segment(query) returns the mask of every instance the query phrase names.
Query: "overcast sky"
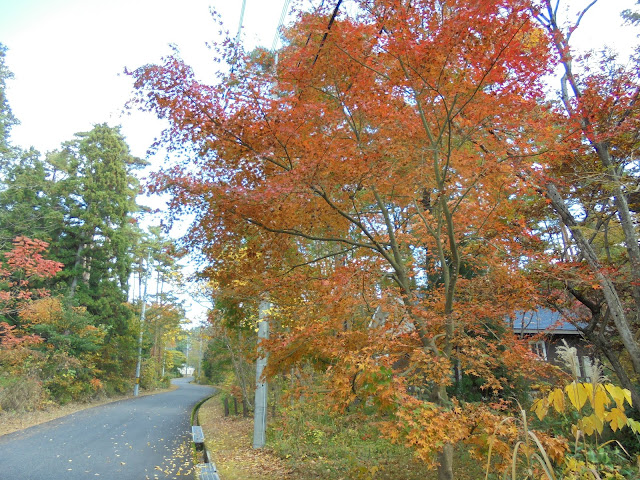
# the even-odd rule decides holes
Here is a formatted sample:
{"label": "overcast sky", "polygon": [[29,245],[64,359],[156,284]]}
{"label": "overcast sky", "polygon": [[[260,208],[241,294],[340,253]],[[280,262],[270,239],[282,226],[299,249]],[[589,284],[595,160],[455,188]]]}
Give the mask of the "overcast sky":
{"label": "overcast sky", "polygon": [[[196,66],[201,75],[213,74],[212,56],[204,43],[216,40],[219,29],[212,19],[208,9],[213,6],[221,13],[229,29],[235,32],[239,23],[241,0],[184,0],[0,0],[0,42],[8,46],[7,64],[16,77],[9,84],[8,97],[15,116],[21,121],[21,126],[14,128],[12,143],[25,147],[32,145],[43,152],[57,148],[62,141],[70,139],[75,132],[88,130],[97,123],[123,124],[123,132],[136,155],[143,156],[160,127],[159,123],[139,115],[129,118],[121,115],[123,104],[131,94],[131,80],[122,74],[125,67],[132,69],[147,63],[156,62],[171,51],[169,44],[178,45],[186,61]],[[275,34],[284,0],[247,0],[243,35],[250,44],[261,42],[270,46]]]}
{"label": "overcast sky", "polygon": [[[134,155],[144,157],[148,148],[161,131],[163,124],[149,115],[135,112],[123,115],[123,105],[131,96],[131,79],[123,75],[124,68],[133,69],[147,63],[153,63],[171,52],[170,44],[176,45],[186,61],[194,67],[201,78],[214,75],[212,56],[204,44],[218,39],[218,29],[209,12],[211,5],[221,14],[227,28],[235,35],[240,17],[242,0],[0,0],[0,42],[9,48],[6,63],[15,76],[8,84],[8,99],[14,114],[22,124],[13,129],[11,140],[13,144],[26,148],[33,146],[42,152],[53,150],[77,132],[90,130],[94,124],[106,122],[113,126],[120,125]],[[588,14],[574,37],[575,43],[587,48],[599,48],[606,44],[627,54],[637,41],[634,29],[621,27],[620,11],[634,6],[635,0],[601,0]],[[248,49],[258,44],[271,48],[285,0],[247,0],[243,26],[243,38]],[[588,0],[564,0],[574,6],[587,4]],[[151,159],[154,164],[159,164],[163,159]]]}

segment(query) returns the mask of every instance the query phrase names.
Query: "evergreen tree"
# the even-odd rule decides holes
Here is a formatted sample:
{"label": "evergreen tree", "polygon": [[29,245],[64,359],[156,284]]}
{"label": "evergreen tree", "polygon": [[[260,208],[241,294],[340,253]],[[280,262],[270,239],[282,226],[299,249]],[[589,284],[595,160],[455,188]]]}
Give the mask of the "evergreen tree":
{"label": "evergreen tree", "polygon": [[69,295],[99,318],[99,323],[111,325],[119,335],[124,333],[130,311],[123,305],[127,300],[128,283],[133,261],[132,252],[139,236],[133,215],[138,209],[135,200],[140,185],[133,172],[146,163],[130,154],[129,148],[119,130],[104,124],[97,125],[89,132],[77,134],[75,139],[64,144],[63,149],[51,155],[50,160],[59,173],[58,189],[65,213],[65,228],[59,240],[52,248],[58,259],[66,265],[65,272],[69,287]]}
{"label": "evergreen tree", "polygon": [[5,64],[5,59],[7,47],[0,43],[0,159],[4,163],[5,157],[12,151],[9,144],[10,128],[15,125],[19,122],[14,116],[9,105],[6,95],[6,81],[14,76]]}
{"label": "evergreen tree", "polygon": [[38,152],[32,149],[21,152],[5,165],[3,176],[4,184],[0,192],[0,249],[4,251],[10,248],[12,240],[19,236],[35,238],[49,242],[58,239],[63,229],[64,216],[60,201],[57,195],[55,185],[51,178],[51,169],[47,162],[41,160]]}

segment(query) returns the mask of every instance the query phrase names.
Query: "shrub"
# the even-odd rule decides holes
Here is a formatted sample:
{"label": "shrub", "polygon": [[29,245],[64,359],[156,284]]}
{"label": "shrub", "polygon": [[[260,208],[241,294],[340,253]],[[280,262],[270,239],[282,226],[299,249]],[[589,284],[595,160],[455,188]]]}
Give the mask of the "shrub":
{"label": "shrub", "polygon": [[23,412],[24,411],[32,411],[37,409],[42,406],[46,399],[46,394],[41,381],[38,379],[23,376],[2,380],[0,388],[0,408],[3,410]]}

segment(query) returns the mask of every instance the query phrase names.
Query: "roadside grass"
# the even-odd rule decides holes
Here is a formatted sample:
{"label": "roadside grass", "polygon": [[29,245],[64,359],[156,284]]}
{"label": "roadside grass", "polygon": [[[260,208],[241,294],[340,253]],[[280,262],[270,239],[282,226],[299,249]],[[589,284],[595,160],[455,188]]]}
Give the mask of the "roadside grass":
{"label": "roadside grass", "polygon": [[276,480],[293,478],[284,462],[269,449],[254,450],[252,446],[253,426],[253,419],[240,416],[224,417],[221,395],[216,395],[201,406],[198,412],[198,420],[203,429],[206,447],[212,458],[209,460],[215,463],[221,478],[225,480]]}
{"label": "roadside grass", "polygon": [[[217,396],[206,402],[199,410],[199,420],[205,434],[206,444],[222,480],[279,480],[283,479],[300,480],[324,479],[331,480],[437,480],[437,472],[426,468],[424,464],[416,459],[412,451],[404,446],[394,444],[381,436],[373,424],[363,414],[346,414],[336,415],[299,405],[294,409],[284,409],[275,419],[269,418],[268,449],[252,450],[253,419],[240,416],[224,417],[221,396]],[[484,477],[483,465],[460,449],[456,454],[455,478],[461,480],[476,480]]]}

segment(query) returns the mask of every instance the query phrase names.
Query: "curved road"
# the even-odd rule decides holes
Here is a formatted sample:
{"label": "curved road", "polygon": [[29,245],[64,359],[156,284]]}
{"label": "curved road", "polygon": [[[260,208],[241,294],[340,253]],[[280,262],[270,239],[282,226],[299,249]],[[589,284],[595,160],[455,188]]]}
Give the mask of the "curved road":
{"label": "curved road", "polygon": [[179,389],[169,392],[130,399],[84,410],[53,421],[0,437],[0,480],[81,480],[101,478],[107,480],[141,480],[194,478],[191,457],[190,412],[198,401],[213,393],[213,388],[188,383],[191,378],[173,380]]}

